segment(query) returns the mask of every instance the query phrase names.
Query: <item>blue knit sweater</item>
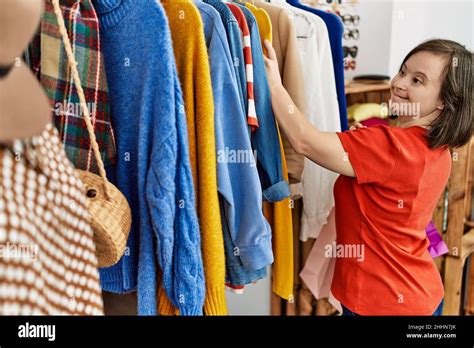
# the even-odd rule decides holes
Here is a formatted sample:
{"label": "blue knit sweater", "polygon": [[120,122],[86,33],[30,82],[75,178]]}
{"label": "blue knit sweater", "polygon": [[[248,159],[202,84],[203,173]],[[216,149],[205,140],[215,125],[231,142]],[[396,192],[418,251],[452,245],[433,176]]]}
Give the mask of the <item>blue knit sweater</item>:
{"label": "blue knit sweater", "polygon": [[200,233],[195,208],[194,191],[189,159],[187,129],[180,86],[177,75],[167,18],[160,4],[151,0],[93,0],[99,16],[102,46],[110,95],[111,112],[118,152],[118,162],[115,168],[107,170],[109,177],[124,194],[131,206],[133,221],[126,254],[117,265],[100,271],[103,290],[122,293],[138,289],[138,313],[142,315],[155,315],[157,311],[157,270],[159,265],[162,271],[162,281],[168,297],[183,315],[201,315],[205,290],[200,244]]}

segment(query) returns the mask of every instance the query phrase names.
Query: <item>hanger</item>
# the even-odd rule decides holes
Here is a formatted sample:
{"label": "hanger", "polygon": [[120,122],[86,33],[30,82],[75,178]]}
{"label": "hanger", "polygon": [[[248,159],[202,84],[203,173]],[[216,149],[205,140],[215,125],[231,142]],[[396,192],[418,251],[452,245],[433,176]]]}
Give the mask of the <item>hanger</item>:
{"label": "hanger", "polygon": [[41,86],[25,63],[20,58],[24,49],[32,37],[40,21],[43,10],[43,2],[27,0],[1,0],[0,5],[0,143],[9,143],[16,139],[25,139],[43,132],[46,126],[51,120],[51,111],[48,100]]}

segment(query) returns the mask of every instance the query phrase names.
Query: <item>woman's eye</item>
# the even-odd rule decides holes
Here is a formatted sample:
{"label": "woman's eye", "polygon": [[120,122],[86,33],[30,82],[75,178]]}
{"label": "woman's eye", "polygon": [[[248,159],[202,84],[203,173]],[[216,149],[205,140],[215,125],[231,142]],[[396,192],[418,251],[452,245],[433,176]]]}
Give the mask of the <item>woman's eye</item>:
{"label": "woman's eye", "polygon": [[419,79],[415,78],[414,80],[413,78],[413,82],[417,83],[415,84],[420,84],[423,82]]}
{"label": "woman's eye", "polygon": [[404,71],[402,70],[400,70],[400,75],[404,75]]}

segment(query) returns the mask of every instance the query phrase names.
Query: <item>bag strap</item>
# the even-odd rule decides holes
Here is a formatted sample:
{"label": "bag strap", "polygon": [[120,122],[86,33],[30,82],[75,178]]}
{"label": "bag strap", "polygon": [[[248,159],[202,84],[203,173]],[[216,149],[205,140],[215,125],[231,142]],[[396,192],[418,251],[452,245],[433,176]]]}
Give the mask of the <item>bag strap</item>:
{"label": "bag strap", "polygon": [[59,3],[59,0],[52,0],[52,2],[62,38],[67,56],[69,65],[71,69],[75,86],[77,90],[86,125],[88,131],[93,152],[97,162],[100,175],[103,180],[104,191],[108,200],[110,197],[108,189],[108,179],[107,179],[103,161],[102,160],[94,130],[91,120],[90,113],[86,100],[77,68],[78,63],[75,59],[71,44],[64,22],[64,20]]}

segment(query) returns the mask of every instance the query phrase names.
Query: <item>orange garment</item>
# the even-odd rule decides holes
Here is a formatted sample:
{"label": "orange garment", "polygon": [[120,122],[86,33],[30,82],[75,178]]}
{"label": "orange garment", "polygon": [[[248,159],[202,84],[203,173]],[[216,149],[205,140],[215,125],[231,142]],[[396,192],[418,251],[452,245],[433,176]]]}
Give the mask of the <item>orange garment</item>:
{"label": "orange garment", "polygon": [[332,254],[337,256],[331,290],[336,299],[353,312],[362,315],[432,315],[440,304],[444,294],[443,284],[436,266],[428,251],[429,242],[425,230],[431,219],[438,200],[446,185],[451,171],[451,158],[447,147],[430,149],[426,138],[427,129],[417,126],[406,128],[379,125],[337,134],[355,171],[356,178],[339,175],[334,188],[337,238]]}

